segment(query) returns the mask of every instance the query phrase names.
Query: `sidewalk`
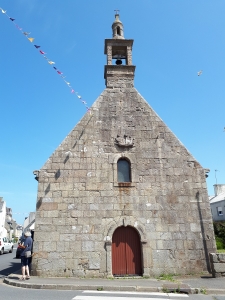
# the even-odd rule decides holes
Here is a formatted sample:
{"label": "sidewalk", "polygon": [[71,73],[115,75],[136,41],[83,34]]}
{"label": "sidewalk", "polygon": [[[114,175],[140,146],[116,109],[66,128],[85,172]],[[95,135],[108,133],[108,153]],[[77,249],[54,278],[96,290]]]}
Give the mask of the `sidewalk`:
{"label": "sidewalk", "polygon": [[89,279],[67,278],[49,278],[32,276],[29,280],[23,281],[18,280],[22,276],[20,274],[12,274],[5,278],[3,282],[10,285],[23,288],[40,289],[72,290],[82,290],[127,291],[152,292],[170,291],[174,292],[176,290],[187,293],[218,294],[225,294],[225,277],[217,278],[212,278],[211,275],[203,276],[202,277],[198,276],[174,277],[175,281],[172,282],[164,280],[139,278],[125,278],[103,279]]}

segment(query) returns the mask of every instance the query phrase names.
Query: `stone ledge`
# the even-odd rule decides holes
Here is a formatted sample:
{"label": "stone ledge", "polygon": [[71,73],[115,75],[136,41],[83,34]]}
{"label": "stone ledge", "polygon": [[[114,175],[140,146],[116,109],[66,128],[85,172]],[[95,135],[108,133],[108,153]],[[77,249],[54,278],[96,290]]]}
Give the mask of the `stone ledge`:
{"label": "stone ledge", "polygon": [[210,263],[211,263],[212,275],[215,278],[221,277],[225,277],[225,254],[223,253],[209,253]]}

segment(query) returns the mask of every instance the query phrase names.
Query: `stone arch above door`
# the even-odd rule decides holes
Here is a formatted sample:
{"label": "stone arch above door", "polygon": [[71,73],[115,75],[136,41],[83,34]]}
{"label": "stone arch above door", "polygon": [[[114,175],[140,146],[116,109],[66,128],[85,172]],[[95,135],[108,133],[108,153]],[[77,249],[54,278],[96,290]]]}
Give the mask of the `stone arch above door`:
{"label": "stone arch above door", "polygon": [[138,232],[140,236],[141,243],[145,243],[147,242],[146,237],[145,229],[134,217],[130,216],[122,216],[116,218],[107,225],[104,234],[104,241],[107,242],[112,242],[112,236],[114,232],[116,229],[117,228],[121,226],[131,226],[135,228]]}
{"label": "stone arch above door", "polygon": [[139,224],[138,220],[131,216],[122,216],[116,218],[107,225],[104,234],[105,247],[106,251],[106,267],[107,277],[113,277],[112,272],[112,237],[114,232],[118,227],[125,226],[130,226],[136,229],[140,236],[140,240],[142,247],[142,251],[143,259],[142,257],[143,267],[143,276],[149,276],[149,271],[148,273],[149,268],[148,263],[149,260],[147,259],[148,255],[147,241],[146,237],[145,228],[140,224]]}

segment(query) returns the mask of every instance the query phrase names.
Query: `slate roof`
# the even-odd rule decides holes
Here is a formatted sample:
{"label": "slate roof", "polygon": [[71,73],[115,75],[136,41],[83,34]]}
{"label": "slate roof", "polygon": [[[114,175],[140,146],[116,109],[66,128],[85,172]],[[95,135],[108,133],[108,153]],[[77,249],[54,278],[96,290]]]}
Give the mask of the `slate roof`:
{"label": "slate roof", "polygon": [[219,195],[215,196],[212,198],[210,199],[209,197],[210,203],[210,204],[215,203],[220,201],[225,200],[225,192],[221,193]]}

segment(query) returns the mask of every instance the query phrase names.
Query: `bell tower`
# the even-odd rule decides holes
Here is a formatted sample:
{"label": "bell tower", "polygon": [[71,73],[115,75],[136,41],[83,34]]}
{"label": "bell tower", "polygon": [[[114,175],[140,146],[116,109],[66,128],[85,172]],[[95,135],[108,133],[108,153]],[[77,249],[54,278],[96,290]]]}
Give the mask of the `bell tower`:
{"label": "bell tower", "polygon": [[107,65],[105,65],[104,75],[106,87],[110,88],[119,87],[134,87],[134,79],[135,67],[132,63],[132,53],[133,39],[124,39],[124,32],[123,25],[119,18],[118,9],[115,15],[115,19],[112,25],[112,39],[105,39],[105,43],[104,52],[107,56]]}

